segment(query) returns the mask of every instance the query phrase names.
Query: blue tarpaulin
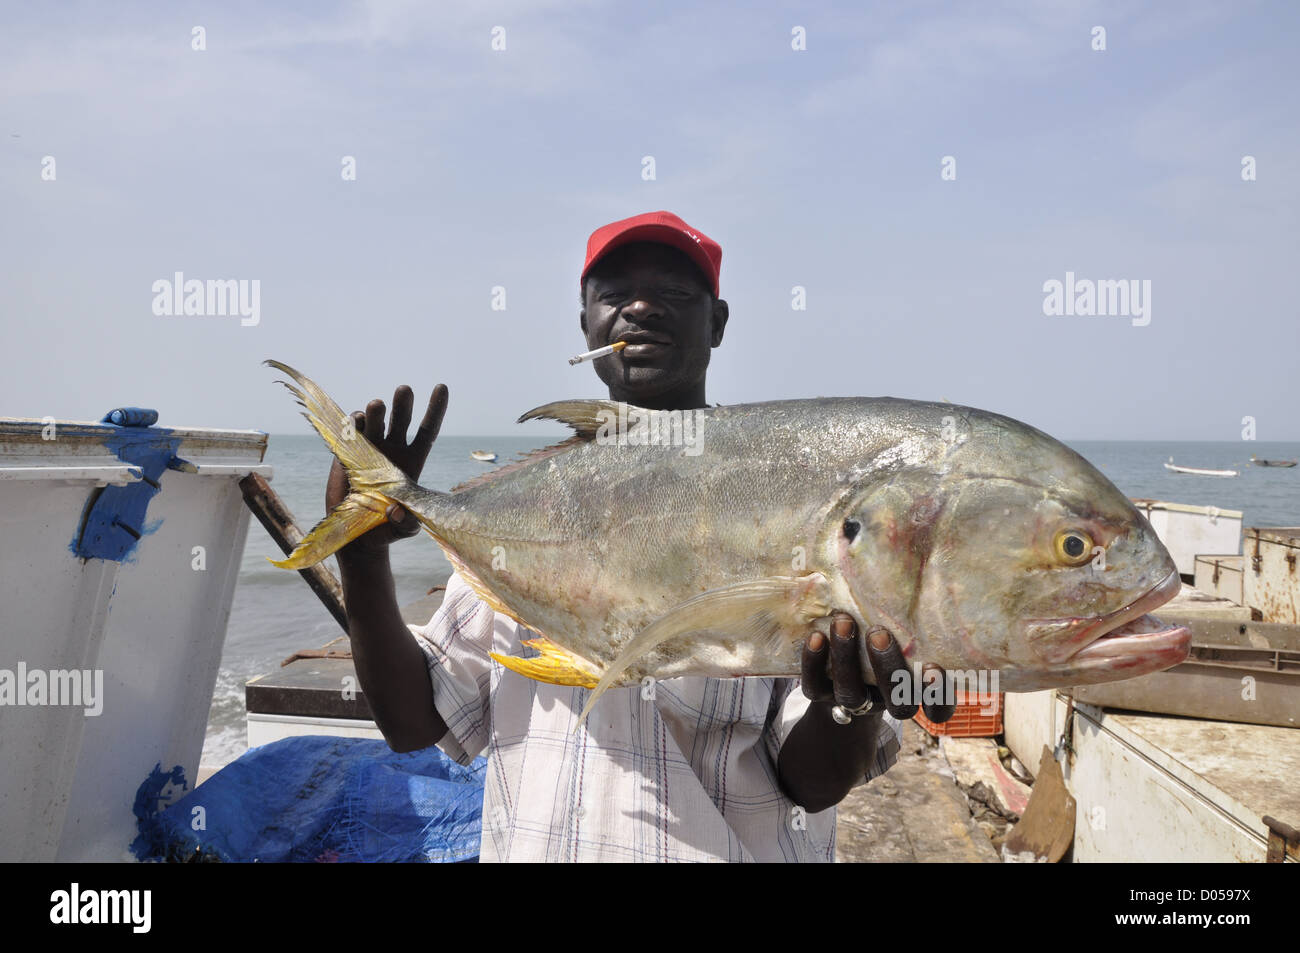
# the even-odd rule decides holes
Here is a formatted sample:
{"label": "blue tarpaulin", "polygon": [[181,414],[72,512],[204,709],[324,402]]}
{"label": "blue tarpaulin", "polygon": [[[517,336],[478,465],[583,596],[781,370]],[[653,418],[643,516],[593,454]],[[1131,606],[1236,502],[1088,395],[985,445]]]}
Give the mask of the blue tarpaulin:
{"label": "blue tarpaulin", "polygon": [[138,819],[140,835],[131,848],[141,860],[215,860],[231,862],[452,862],[476,860],[479,854],[485,760],[479,757],[470,768],[461,766],[434,747],[411,753],[394,753],[384,741],[317,736],[297,736],[252,749],[164,810]]}

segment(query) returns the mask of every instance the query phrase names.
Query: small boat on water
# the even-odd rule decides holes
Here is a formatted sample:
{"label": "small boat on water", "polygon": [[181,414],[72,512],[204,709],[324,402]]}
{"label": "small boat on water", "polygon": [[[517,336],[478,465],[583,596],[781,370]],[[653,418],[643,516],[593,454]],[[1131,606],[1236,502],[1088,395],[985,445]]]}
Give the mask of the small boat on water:
{"label": "small boat on water", "polygon": [[473,450],[470,455],[475,460],[486,463],[495,463],[497,460],[497,453],[485,450]]}
{"label": "small boat on water", "polygon": [[1164,467],[1170,471],[1195,475],[1219,477],[1235,477],[1239,475],[1238,470],[1202,468],[1174,465],[1172,456],[1168,462],[1164,463]]}
{"label": "small boat on water", "polygon": [[1298,461],[1294,460],[1276,460],[1258,459],[1252,455],[1251,461],[1253,465],[1263,467],[1291,468],[1296,467]]}

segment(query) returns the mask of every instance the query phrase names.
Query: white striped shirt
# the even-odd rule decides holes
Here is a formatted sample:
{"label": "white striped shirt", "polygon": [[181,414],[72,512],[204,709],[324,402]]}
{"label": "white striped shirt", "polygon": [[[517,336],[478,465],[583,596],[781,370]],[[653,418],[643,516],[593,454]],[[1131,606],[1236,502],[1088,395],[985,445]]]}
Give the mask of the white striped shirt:
{"label": "white striped shirt", "polygon": [[[488,763],[483,810],[481,861],[833,861],[835,843],[835,808],[807,815],[780,788],[776,767],[780,746],[809,706],[796,678],[679,678],[607,691],[578,730],[574,726],[589,694],[586,689],[540,683],[508,670],[490,658],[488,652],[519,656],[533,654],[519,643],[535,634],[484,604],[458,575],[452,574],[441,608],[426,626],[409,626],[427,658],[437,711],[450,729],[438,746],[462,765],[485,753]],[[902,725],[885,713],[875,761],[862,783],[885,772],[898,758]]]}

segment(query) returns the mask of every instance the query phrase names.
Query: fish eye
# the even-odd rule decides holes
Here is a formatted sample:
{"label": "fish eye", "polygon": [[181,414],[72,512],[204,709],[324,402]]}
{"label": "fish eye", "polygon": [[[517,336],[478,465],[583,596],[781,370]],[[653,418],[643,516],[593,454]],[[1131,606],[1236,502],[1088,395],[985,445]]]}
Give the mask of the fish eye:
{"label": "fish eye", "polygon": [[861,526],[859,522],[850,518],[845,520],[842,527],[843,533],[847,540],[851,541],[856,537],[860,530]]}
{"label": "fish eye", "polygon": [[1057,556],[1068,565],[1076,566],[1088,561],[1091,556],[1094,544],[1092,539],[1086,532],[1072,529],[1059,532],[1055,540],[1055,551]]}

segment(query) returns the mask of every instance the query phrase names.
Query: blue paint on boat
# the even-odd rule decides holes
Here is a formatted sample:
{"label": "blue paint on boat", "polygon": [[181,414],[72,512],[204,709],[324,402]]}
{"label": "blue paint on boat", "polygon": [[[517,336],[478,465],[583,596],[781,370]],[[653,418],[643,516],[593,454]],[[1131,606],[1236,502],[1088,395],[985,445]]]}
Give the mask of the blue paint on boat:
{"label": "blue paint on boat", "polygon": [[157,421],[159,416],[158,411],[152,409],[132,407],[124,407],[111,410],[100,421],[104,423],[109,423],[120,426],[137,427],[152,427]]}
{"label": "blue paint on boat", "polygon": [[137,790],[132,810],[137,820],[138,835],[129,848],[138,860],[144,860],[155,856],[158,850],[156,818],[164,808],[175,800],[178,793],[190,790],[183,766],[177,765],[168,771],[163,771],[159,761]]}
{"label": "blue paint on boat", "polygon": [[[158,419],[157,411],[128,407],[112,410],[102,421],[110,425],[102,442],[107,450],[124,463],[130,464],[139,472],[141,480],[125,486],[106,486],[95,491],[88,502],[88,509],[69,548],[76,556],[123,562],[132,556],[140,539],[158,529],[162,520],[145,523],[149,502],[159,492],[162,473],[174,464],[181,440],[170,429],[150,426]],[[113,421],[114,416],[128,423],[120,425]]]}

